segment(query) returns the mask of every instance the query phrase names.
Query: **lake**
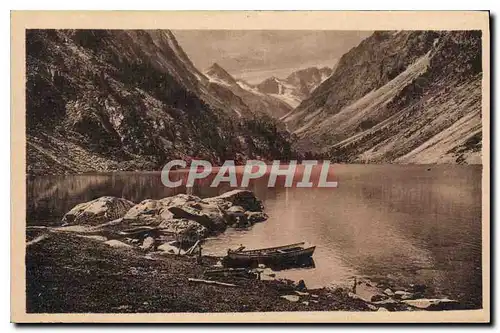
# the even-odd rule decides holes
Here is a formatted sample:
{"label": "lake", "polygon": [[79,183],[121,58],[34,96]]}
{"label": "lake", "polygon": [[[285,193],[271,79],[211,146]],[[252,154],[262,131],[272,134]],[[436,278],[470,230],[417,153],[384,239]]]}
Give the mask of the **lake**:
{"label": "lake", "polygon": [[[434,166],[404,165],[332,165],[338,188],[268,188],[265,177],[251,182],[249,187],[264,203],[269,219],[246,230],[228,230],[217,238],[209,239],[204,245],[204,253],[223,255],[228,249],[244,245],[249,249],[305,241],[317,247],[314,256],[314,267],[279,271],[276,275],[296,280],[304,279],[308,287],[349,284],[354,275],[371,279],[386,278],[401,284],[421,283],[433,288],[437,294],[458,299],[472,307],[479,307],[481,303],[481,166],[438,165]],[[135,202],[148,198],[156,199],[187,192],[185,188],[170,189],[163,186],[158,172],[129,172],[58,176],[29,177],[27,181],[27,224],[32,225],[57,225],[63,215],[75,205],[105,195],[123,197]],[[205,184],[199,184],[189,192],[202,197],[212,196],[231,190],[226,186],[212,188]]]}

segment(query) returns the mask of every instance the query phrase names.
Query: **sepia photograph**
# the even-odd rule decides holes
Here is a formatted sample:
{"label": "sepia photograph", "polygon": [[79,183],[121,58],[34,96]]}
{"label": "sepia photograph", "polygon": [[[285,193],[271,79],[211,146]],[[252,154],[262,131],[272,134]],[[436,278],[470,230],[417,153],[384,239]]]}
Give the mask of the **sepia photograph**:
{"label": "sepia photograph", "polygon": [[[11,18],[17,46],[12,48],[13,77],[21,78],[13,89],[12,165],[14,185],[12,222],[13,316],[15,322],[169,322],[286,321],[345,322],[489,322],[489,12],[350,12],[294,12],[162,13],[148,21],[148,13],[80,13],[81,21],[70,21],[72,13],[18,12]],[[289,24],[268,23],[280,18]]]}

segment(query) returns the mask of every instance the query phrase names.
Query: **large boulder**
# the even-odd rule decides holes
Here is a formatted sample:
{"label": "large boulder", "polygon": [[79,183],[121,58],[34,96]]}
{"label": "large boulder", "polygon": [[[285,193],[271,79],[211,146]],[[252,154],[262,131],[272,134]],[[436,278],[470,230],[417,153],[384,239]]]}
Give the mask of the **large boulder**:
{"label": "large boulder", "polygon": [[172,217],[172,215],[168,213],[167,207],[162,204],[161,200],[146,199],[134,206],[124,215],[123,220],[123,224],[129,227],[136,226],[156,226],[164,220]]}
{"label": "large boulder", "polygon": [[204,227],[208,232],[224,231],[226,227],[226,214],[217,205],[204,202],[198,197],[185,194],[179,194],[174,196],[165,198],[158,200],[147,199],[136,205],[127,212],[123,218],[123,225],[128,227],[141,226],[152,226],[157,227],[168,222],[168,225],[186,219],[197,223]]}
{"label": "large boulder", "polygon": [[125,214],[123,218],[126,223],[130,225],[156,225],[173,217],[168,208],[176,206],[181,206],[190,203],[200,202],[200,198],[195,196],[184,194],[178,194],[171,197],[167,197],[159,200],[147,199],[134,206]]}
{"label": "large boulder", "polygon": [[225,210],[228,210],[232,206],[241,206],[244,210],[249,211],[258,212],[263,210],[263,205],[261,201],[257,199],[252,191],[239,189],[230,191],[218,196],[210,198],[205,199],[202,201],[210,203],[214,203],[218,205]]}
{"label": "large boulder", "polygon": [[165,221],[174,218],[174,216],[169,210],[170,207],[178,206],[182,206],[186,204],[199,202],[201,199],[195,196],[184,194],[180,194],[173,196],[164,198],[159,200],[149,199],[144,200],[134,206],[123,216],[122,227],[146,226],[150,226],[154,227],[159,225]]}
{"label": "large boulder", "polygon": [[185,194],[179,194],[170,197],[166,197],[160,200],[159,200],[164,207],[180,206],[185,204],[188,203],[192,203],[199,202],[202,200],[198,197],[193,195]]}
{"label": "large boulder", "polygon": [[168,210],[173,214],[174,218],[181,218],[191,220],[197,222],[212,232],[220,232],[225,230],[227,225],[227,217],[224,211],[214,204],[198,203],[187,203],[183,205],[170,207]]}
{"label": "large boulder", "polygon": [[210,232],[206,227],[195,221],[184,219],[173,218],[168,220],[163,221],[159,226],[163,231],[175,234],[177,239],[182,242],[188,244],[194,244],[198,240],[202,239],[208,236]]}
{"label": "large boulder", "polygon": [[[199,197],[185,194],[179,194],[174,196],[164,198],[159,200],[147,199],[132,207],[123,217],[120,227],[122,229],[127,229],[145,226],[158,228],[160,235],[162,232],[176,235],[175,237],[181,239],[191,239],[200,239],[206,237],[215,225],[225,222],[221,220],[222,213],[219,209],[215,215],[216,207],[211,210],[205,209],[206,214],[202,214],[195,209],[201,200]],[[179,207],[179,211],[187,211],[192,214],[181,214],[175,215],[168,209]],[[199,221],[204,222],[200,225]]]}
{"label": "large boulder", "polygon": [[160,211],[163,207],[158,200],[146,199],[132,207],[130,209],[123,217],[123,224],[129,226],[155,226],[159,224],[158,216]]}
{"label": "large boulder", "polygon": [[133,207],[134,203],[126,199],[109,196],[104,196],[97,199],[87,202],[79,204],[74,207],[67,213],[63,217],[61,222],[63,226],[70,225],[97,225],[120,218],[127,213],[130,208]]}

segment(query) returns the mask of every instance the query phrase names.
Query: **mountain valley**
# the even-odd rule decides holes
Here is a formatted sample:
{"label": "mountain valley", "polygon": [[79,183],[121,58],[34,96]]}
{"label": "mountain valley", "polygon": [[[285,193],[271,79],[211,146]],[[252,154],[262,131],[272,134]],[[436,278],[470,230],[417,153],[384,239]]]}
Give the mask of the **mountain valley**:
{"label": "mountain valley", "polygon": [[315,156],[343,163],[442,163],[481,164],[481,97],[482,68],[481,61],[481,33],[473,31],[377,31],[342,56],[334,68],[311,67],[296,71],[284,79],[271,77],[254,86],[236,78],[216,63],[202,73],[195,67],[169,30],[28,30],[26,46],[27,79],[26,119],[28,174],[50,174],[129,170],[158,170],[170,159],[205,159],[220,166],[226,158],[242,163],[248,159],[283,160]]}
{"label": "mountain valley", "polygon": [[298,149],[302,151],[312,151],[336,162],[353,163],[407,163],[428,164],[439,163],[480,164],[482,135],[481,124],[481,88],[482,76],[481,53],[481,33],[473,31],[380,31],[367,38],[341,58],[333,74],[317,88],[291,113],[283,119],[291,131],[298,136]]}

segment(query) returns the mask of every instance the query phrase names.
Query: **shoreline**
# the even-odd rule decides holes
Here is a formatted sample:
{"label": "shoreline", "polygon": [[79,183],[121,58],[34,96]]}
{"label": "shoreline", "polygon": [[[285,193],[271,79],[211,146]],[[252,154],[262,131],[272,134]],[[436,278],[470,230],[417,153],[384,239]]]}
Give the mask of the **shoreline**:
{"label": "shoreline", "polygon": [[[143,173],[148,174],[161,174],[162,170],[140,169],[135,170],[91,170],[79,172],[68,172],[64,173],[54,172],[55,173],[47,172],[25,172],[25,178],[31,178],[51,176],[84,176],[101,175],[124,174],[128,173],[133,174]],[[409,163],[369,163],[349,163],[333,162],[328,159],[324,159],[325,161],[329,161],[331,166],[339,165],[346,166],[352,165],[353,166],[399,166],[406,167],[410,166],[415,167],[420,166],[424,168],[427,167],[438,167],[443,166],[454,167],[458,166],[465,167],[471,166],[472,167],[483,167],[483,163]],[[220,167],[223,165],[213,165],[213,167]],[[271,166],[273,163],[266,163],[267,166]],[[182,169],[172,170],[175,171],[182,171]],[[243,166],[243,164],[239,164],[235,166]],[[190,170],[188,168],[183,170]],[[300,163],[296,164],[300,166]]]}
{"label": "shoreline", "polygon": [[[219,271],[225,266],[222,256],[203,256],[198,247],[209,237],[216,237],[230,228],[248,228],[268,220],[263,204],[250,190],[233,190],[215,197],[202,199],[193,195],[179,194],[158,200],[147,199],[136,204],[125,199],[107,196],[78,204],[65,214],[58,227],[30,226],[26,228],[27,309],[33,312],[142,312],[171,312],[310,311],[404,311],[472,309],[473,305],[450,299],[445,295],[439,295],[425,285],[411,284],[402,286],[390,280],[356,276],[351,286],[326,286],[308,289],[305,280],[294,281],[284,278],[277,278],[272,266],[257,265],[237,271],[229,269]],[[306,267],[296,264],[281,269]],[[73,299],[84,300],[75,305]],[[138,305],[136,298],[145,300]],[[108,295],[111,290],[117,293],[112,296]],[[149,300],[158,300],[153,306]]]}
{"label": "shoreline", "polygon": [[[85,235],[72,232],[39,232],[46,228],[32,228],[26,254],[26,301],[27,311],[31,313],[63,313],[68,312],[113,313],[166,312],[245,312],[298,311],[414,311],[463,309],[464,305],[455,301],[429,298],[417,300],[404,300],[404,293],[392,292],[391,298],[383,292],[377,292],[381,286],[359,278],[354,288],[328,287],[309,289],[303,287],[299,282],[286,279],[250,279],[227,277],[218,281],[236,286],[209,285],[194,282],[189,279],[203,279],[204,270],[216,268],[220,257],[202,256],[200,263],[195,257],[155,252],[148,252],[136,247],[110,246],[94,235]],[[369,290],[376,292],[370,297]]]}
{"label": "shoreline", "polygon": [[[65,313],[70,312],[111,313],[164,312],[240,312],[283,311],[372,311],[364,301],[349,297],[348,293],[341,289],[331,290],[327,288],[312,289],[300,292],[291,280],[261,280],[239,279],[231,281],[238,287],[230,287],[192,283],[188,278],[202,278],[204,270],[211,267],[218,260],[212,257],[203,256],[201,265],[193,258],[180,255],[171,255],[149,254],[136,248],[113,248],[95,239],[85,238],[72,233],[62,233],[56,232],[28,246],[26,254],[26,304],[28,313]],[[297,301],[290,301],[280,296],[293,296]]]}

